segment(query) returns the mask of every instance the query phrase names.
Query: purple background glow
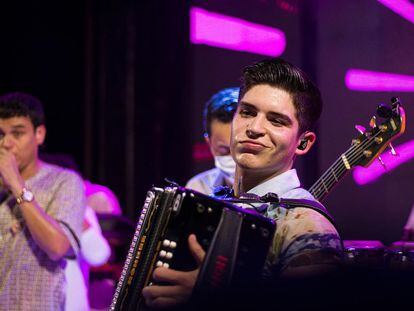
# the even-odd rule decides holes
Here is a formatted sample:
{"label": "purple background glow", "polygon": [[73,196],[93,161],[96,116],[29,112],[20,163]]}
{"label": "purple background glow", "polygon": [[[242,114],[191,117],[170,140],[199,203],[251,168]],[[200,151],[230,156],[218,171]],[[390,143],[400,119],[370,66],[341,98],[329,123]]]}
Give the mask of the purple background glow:
{"label": "purple background glow", "polygon": [[385,168],[377,159],[368,167],[356,167],[353,172],[353,177],[356,183],[360,185],[363,185],[374,182],[383,175],[389,173],[401,165],[407,162],[411,161],[414,156],[414,140],[413,140],[397,146],[393,148],[397,151],[397,156],[393,156],[390,152],[384,152],[381,156],[382,160],[385,164]]}
{"label": "purple background glow", "polygon": [[379,72],[357,69],[350,69],[346,72],[345,79],[345,83],[348,89],[356,91],[363,91],[368,92],[372,91],[393,92],[414,92],[414,76],[403,75],[399,74],[391,73]]}
{"label": "purple background glow", "polygon": [[408,0],[378,0],[378,2],[382,3],[382,4],[401,16],[406,19],[412,23],[414,23],[414,4]]}
{"label": "purple background glow", "polygon": [[285,51],[286,42],[284,33],[280,30],[271,27],[249,22],[241,19],[216,13],[210,12],[200,8],[192,7],[190,11],[190,41],[194,44],[202,44],[231,50],[247,52],[269,56],[279,56]]}

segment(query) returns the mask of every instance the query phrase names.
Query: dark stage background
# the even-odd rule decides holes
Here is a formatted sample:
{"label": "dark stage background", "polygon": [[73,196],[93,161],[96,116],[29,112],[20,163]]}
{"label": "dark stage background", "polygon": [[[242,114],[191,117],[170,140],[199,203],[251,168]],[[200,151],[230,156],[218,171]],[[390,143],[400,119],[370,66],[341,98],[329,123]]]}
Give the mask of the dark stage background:
{"label": "dark stage background", "polygon": [[[395,146],[412,140],[413,134],[414,92],[360,92],[347,89],[344,82],[345,73],[350,68],[414,75],[414,61],[411,51],[414,44],[414,25],[377,1],[234,0],[222,1],[141,1],[88,0],[64,2],[43,2],[17,1],[0,5],[0,32],[2,43],[0,51],[1,93],[18,90],[32,93],[40,98],[46,106],[48,134],[45,149],[51,153],[67,153],[74,157],[84,177],[110,187],[118,195],[125,214],[132,219],[136,217],[149,186],[161,184],[165,176],[183,184],[194,174],[212,166],[212,161],[208,157],[194,158],[193,154],[203,148],[201,115],[204,102],[220,88],[238,85],[241,68],[265,56],[202,45],[191,44],[189,38],[189,9],[193,6],[280,29],[285,33],[287,45],[282,57],[307,71],[320,86],[325,102],[324,113],[317,130],[319,139],[315,149],[296,164],[304,184],[308,187],[348,148],[352,138],[356,136],[355,124],[367,125],[379,102],[388,102],[392,96],[400,96],[407,112],[407,127],[405,135],[395,141]],[[328,198],[326,204],[337,221],[345,239],[374,239],[388,243],[398,240],[414,200],[413,192],[414,162],[410,161],[372,183],[364,186],[357,186],[350,173]]]}

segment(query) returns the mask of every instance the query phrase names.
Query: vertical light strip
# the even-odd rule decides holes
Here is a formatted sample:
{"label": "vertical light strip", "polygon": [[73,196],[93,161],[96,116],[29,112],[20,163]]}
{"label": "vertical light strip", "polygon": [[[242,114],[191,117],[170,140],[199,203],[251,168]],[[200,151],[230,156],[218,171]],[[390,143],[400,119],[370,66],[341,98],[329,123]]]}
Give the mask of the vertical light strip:
{"label": "vertical light strip", "polygon": [[193,6],[190,10],[190,41],[194,44],[203,44],[220,48],[246,52],[269,56],[279,56],[284,52],[286,45],[285,35],[281,30],[271,27],[246,21],[241,19],[212,12]]}
{"label": "vertical light strip", "polygon": [[387,7],[394,12],[412,23],[414,23],[414,5],[411,1],[407,0],[378,0],[380,3]]}
{"label": "vertical light strip", "polygon": [[379,72],[357,69],[350,69],[346,72],[345,79],[345,83],[348,89],[358,91],[377,91],[388,92],[392,91],[407,92],[414,92],[414,76],[403,75],[399,74],[391,73]]}
{"label": "vertical light strip", "polygon": [[384,168],[378,160],[374,161],[370,166],[366,168],[362,167],[356,167],[353,172],[353,178],[357,184],[362,185],[374,182],[384,174],[388,173],[395,169],[402,164],[407,162],[414,158],[414,140],[410,141],[396,147],[395,148],[398,154],[397,156],[393,156],[389,153],[383,153],[381,157],[386,167]]}

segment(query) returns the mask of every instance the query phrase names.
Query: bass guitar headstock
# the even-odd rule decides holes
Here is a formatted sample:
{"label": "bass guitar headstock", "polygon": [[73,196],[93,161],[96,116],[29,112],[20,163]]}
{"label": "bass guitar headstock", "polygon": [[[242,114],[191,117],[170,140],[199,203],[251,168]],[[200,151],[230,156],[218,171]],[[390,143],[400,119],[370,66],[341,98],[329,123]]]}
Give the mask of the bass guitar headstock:
{"label": "bass guitar headstock", "polygon": [[377,156],[382,164],[382,159],[378,156],[383,152],[385,148],[389,147],[393,155],[398,155],[391,144],[391,141],[404,133],[406,124],[405,112],[400,102],[399,98],[391,98],[391,106],[384,104],[378,105],[376,113],[382,120],[380,124],[375,116],[373,116],[370,122],[370,129],[366,130],[361,126],[357,125],[356,128],[360,133],[356,138],[352,140],[352,146],[350,150],[348,150],[348,161],[351,167],[358,165],[368,167]]}

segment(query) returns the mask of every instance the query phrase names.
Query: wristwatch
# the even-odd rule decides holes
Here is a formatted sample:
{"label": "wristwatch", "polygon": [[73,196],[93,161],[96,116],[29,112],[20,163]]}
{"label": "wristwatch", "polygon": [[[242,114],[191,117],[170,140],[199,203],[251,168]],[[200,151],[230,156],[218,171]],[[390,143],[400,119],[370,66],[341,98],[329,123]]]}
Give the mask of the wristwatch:
{"label": "wristwatch", "polygon": [[22,192],[19,197],[16,198],[16,201],[19,205],[24,202],[32,202],[34,200],[34,196],[32,192],[26,188],[24,188],[23,187]]}

